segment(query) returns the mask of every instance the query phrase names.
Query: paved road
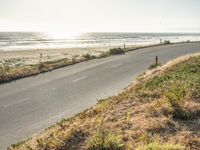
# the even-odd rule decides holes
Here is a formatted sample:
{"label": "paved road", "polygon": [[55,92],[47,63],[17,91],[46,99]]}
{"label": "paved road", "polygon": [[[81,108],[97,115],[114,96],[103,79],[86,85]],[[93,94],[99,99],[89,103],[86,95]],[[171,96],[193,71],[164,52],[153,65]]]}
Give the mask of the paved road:
{"label": "paved road", "polygon": [[0,85],[0,149],[5,149],[9,144],[18,142],[18,141],[28,137],[35,133],[39,132],[50,125],[58,121],[64,117],[69,117],[95,104],[97,100],[103,98],[116,94],[121,90],[129,85],[137,75],[146,70],[149,65],[153,62],[156,55],[157,55],[162,63],[166,62],[179,56],[184,55],[189,53],[200,52],[200,43],[187,43],[183,44],[179,44],[162,46],[142,49],[137,51],[126,53],[125,55],[121,55],[100,59],[92,60],[56,70],[36,76],[18,80],[10,83]]}

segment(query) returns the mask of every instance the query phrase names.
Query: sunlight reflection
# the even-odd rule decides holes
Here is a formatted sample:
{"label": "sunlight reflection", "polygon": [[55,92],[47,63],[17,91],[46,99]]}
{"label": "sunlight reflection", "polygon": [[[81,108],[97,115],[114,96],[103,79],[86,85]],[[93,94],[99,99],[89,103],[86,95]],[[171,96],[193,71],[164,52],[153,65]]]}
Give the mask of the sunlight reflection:
{"label": "sunlight reflection", "polygon": [[73,32],[59,31],[52,31],[45,33],[50,37],[54,39],[74,39],[82,34],[81,32]]}

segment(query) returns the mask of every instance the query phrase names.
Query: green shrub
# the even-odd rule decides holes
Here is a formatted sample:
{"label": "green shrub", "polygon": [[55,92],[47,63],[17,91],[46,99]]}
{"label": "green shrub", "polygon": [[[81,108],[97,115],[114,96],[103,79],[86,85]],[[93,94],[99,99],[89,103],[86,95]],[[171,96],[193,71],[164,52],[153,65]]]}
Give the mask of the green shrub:
{"label": "green shrub", "polygon": [[38,64],[38,70],[40,71],[44,71],[45,70],[47,66],[42,62]]}
{"label": "green shrub", "polygon": [[70,132],[69,135],[65,137],[64,144],[64,146],[63,144],[60,148],[59,146],[61,145],[58,145],[58,149],[62,150],[66,150],[73,149],[72,147],[76,146],[78,144],[82,141],[84,140],[87,135],[82,129],[76,129],[72,131],[71,130],[71,134]]}
{"label": "green shrub", "polygon": [[194,90],[192,92],[193,97],[196,99],[200,99],[200,78],[196,81]]}
{"label": "green shrub", "polygon": [[184,148],[183,147],[179,145],[165,144],[153,143],[151,143],[149,144],[137,147],[136,150],[184,150]]}
{"label": "green shrub", "polygon": [[164,93],[164,97],[167,101],[172,107],[177,108],[181,107],[185,102],[186,100],[186,96],[188,95],[188,91],[189,91],[188,87],[185,82],[183,82],[174,80],[170,83],[169,83],[167,92]]}
{"label": "green shrub", "polygon": [[103,52],[98,56],[101,58],[110,56],[110,52]]}
{"label": "green shrub", "polygon": [[168,86],[170,87],[168,91],[164,93],[164,96],[168,103],[171,105],[172,109],[172,114],[174,118],[187,120],[191,118],[191,116],[190,112],[189,112],[183,108],[183,105],[187,99],[186,98],[187,94],[188,95],[189,90],[185,82],[183,83],[178,81],[174,81],[173,83]]}
{"label": "green shrub", "polygon": [[108,130],[102,129],[99,130],[99,131],[92,135],[92,136],[88,142],[87,144],[87,148],[90,150],[119,150],[123,149],[123,145],[121,141],[121,138],[119,136]]}
{"label": "green shrub", "polygon": [[177,81],[173,81],[172,83],[168,85],[169,89],[168,88],[167,92],[164,93],[164,96],[168,103],[174,108],[180,108],[185,101],[185,98],[188,92],[188,89],[186,85],[182,82]]}
{"label": "green shrub", "polygon": [[188,40],[185,42],[189,43],[192,41]]}
{"label": "green shrub", "polygon": [[184,120],[188,120],[192,118],[192,114],[188,111],[180,107],[175,107],[177,108],[173,108],[172,113],[173,117],[179,119]]}
{"label": "green shrub", "polygon": [[155,63],[151,64],[148,68],[149,69],[153,69],[158,67],[161,66],[161,63],[155,64],[157,63]]}
{"label": "green shrub", "polygon": [[4,64],[4,71],[6,72],[10,72],[11,68],[8,64]]}
{"label": "green shrub", "polygon": [[0,77],[3,77],[5,74],[4,68],[0,66]]}
{"label": "green shrub", "polygon": [[84,54],[83,57],[87,59],[92,59],[96,57],[92,55],[91,55],[88,53],[86,54]]}
{"label": "green shrub", "polygon": [[110,49],[110,53],[111,55],[124,54],[125,53],[123,49],[121,48],[112,48],[114,49]]}
{"label": "green shrub", "polygon": [[168,40],[166,40],[165,39],[164,44],[170,44],[172,43]]}

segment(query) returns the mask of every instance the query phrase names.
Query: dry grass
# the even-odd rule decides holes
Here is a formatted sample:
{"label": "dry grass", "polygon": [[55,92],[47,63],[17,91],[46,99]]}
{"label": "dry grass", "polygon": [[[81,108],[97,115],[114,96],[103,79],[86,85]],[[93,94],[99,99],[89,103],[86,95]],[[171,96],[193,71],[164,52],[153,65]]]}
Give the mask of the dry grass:
{"label": "dry grass", "polygon": [[[127,88],[117,96],[114,96],[104,100],[99,101],[97,105],[69,119],[63,120],[57,124],[47,129],[40,134],[35,136],[28,140],[10,147],[10,150],[23,150],[32,149],[36,150],[51,149],[55,150],[74,149],[94,149],[98,150],[123,149],[142,149],[147,150],[151,149],[156,150],[180,150],[187,149],[198,150],[200,146],[200,75],[200,56],[196,54],[197,55],[182,57],[170,62],[163,66],[149,71],[138,79],[133,85]],[[180,88],[180,84],[185,88]]]}
{"label": "dry grass", "polygon": [[9,62],[5,63],[4,64],[0,66],[0,83],[2,83],[18,79],[30,76],[35,75],[55,69],[70,65],[81,62],[85,60],[85,58],[77,60],[78,59],[73,58],[72,60],[66,59],[57,60],[48,62],[40,62],[39,60],[38,64],[28,65],[10,66],[10,64]]}

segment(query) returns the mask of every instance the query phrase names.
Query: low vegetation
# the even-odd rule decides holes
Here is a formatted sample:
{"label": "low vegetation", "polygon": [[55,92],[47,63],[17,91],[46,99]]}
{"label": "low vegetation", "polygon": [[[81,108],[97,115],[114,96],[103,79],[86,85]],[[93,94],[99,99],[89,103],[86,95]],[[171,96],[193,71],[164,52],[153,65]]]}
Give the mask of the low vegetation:
{"label": "low vegetation", "polygon": [[162,63],[152,63],[149,67],[148,69],[154,69],[162,65],[160,64]]}
{"label": "low vegetation", "polygon": [[151,144],[142,145],[144,146],[140,146],[135,150],[183,150],[184,149],[183,146],[177,145],[167,144],[153,143],[149,143]]}
{"label": "low vegetation", "polygon": [[171,44],[171,41],[167,40],[166,41],[165,39],[164,44]]}
{"label": "low vegetation", "polygon": [[138,80],[131,86],[118,95],[100,101],[93,107],[84,111],[69,119],[64,119],[60,122],[28,140],[11,146],[9,150],[23,150],[32,149],[37,150],[52,149],[56,150],[75,149],[102,150],[120,150],[124,149],[149,150],[186,150],[184,149],[198,150],[200,146],[200,61],[200,55],[191,57],[185,57],[171,62],[158,68],[150,70],[138,78]]}
{"label": "low vegetation", "polygon": [[10,66],[12,65],[9,63],[5,63],[0,65],[0,83],[6,82],[14,80],[25,77],[33,75],[37,75],[37,74],[53,70],[54,69],[70,65],[76,63],[80,62],[80,60],[76,60],[74,61],[67,59],[61,59],[63,60],[59,60],[48,62],[43,62],[39,61],[38,64],[30,65]]}
{"label": "low vegetation", "polygon": [[88,53],[87,53],[82,56],[87,59],[92,59],[97,58],[95,56]]}
{"label": "low vegetation", "polygon": [[109,51],[107,52],[103,52],[98,56],[101,58],[103,58],[111,56],[110,52]]}
{"label": "low vegetation", "polygon": [[88,150],[108,150],[110,149],[115,150],[119,150],[123,149],[123,146],[122,141],[119,135],[115,135],[117,134],[111,132],[111,131],[104,129],[100,129],[100,130],[96,132],[92,135],[91,136],[87,143],[87,146],[86,146]]}
{"label": "low vegetation", "polygon": [[113,55],[124,54],[125,53],[124,49],[120,48],[114,48],[110,49],[110,54]]}

